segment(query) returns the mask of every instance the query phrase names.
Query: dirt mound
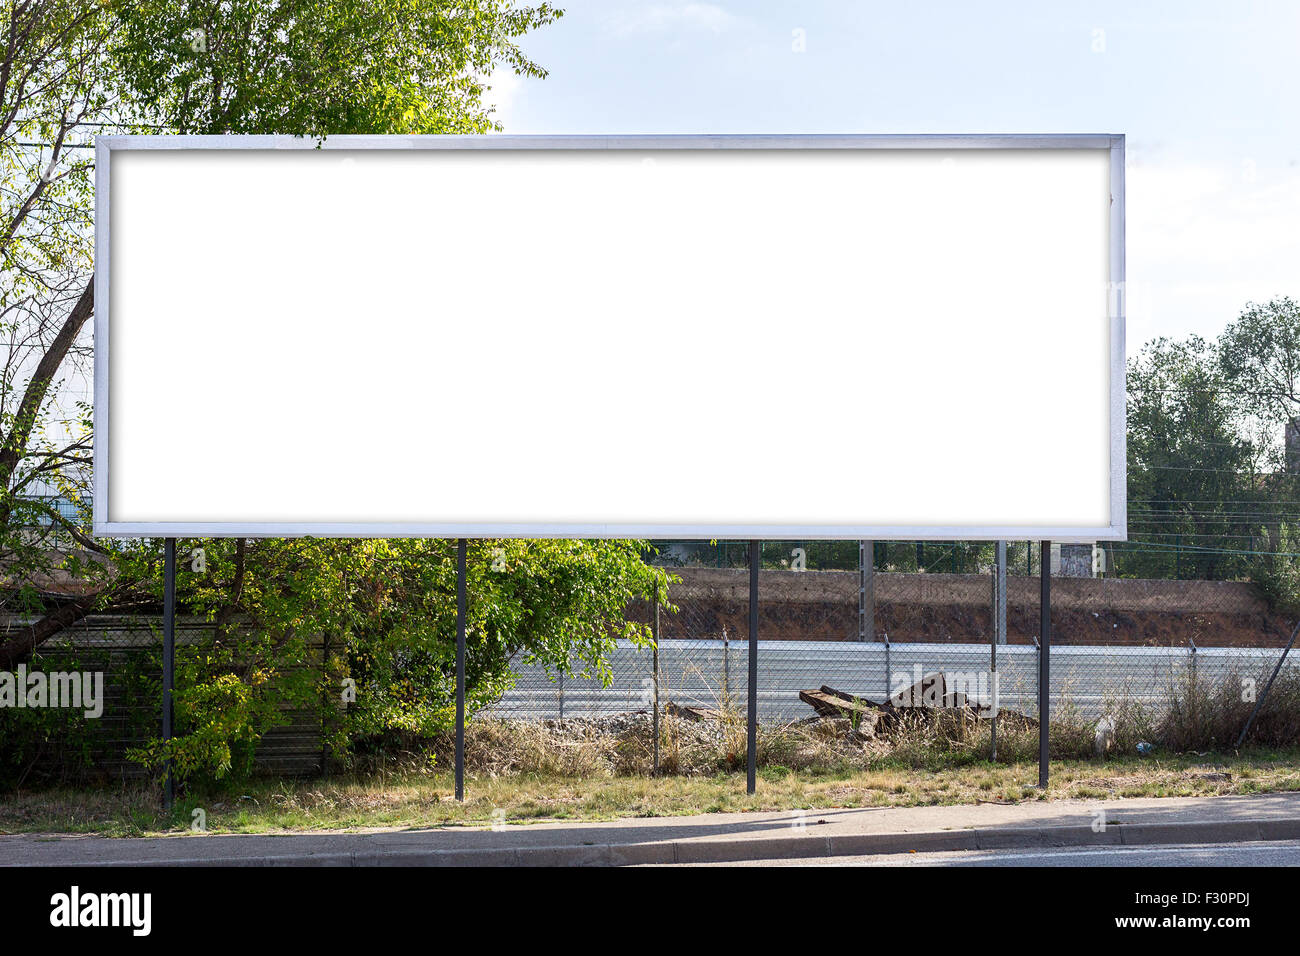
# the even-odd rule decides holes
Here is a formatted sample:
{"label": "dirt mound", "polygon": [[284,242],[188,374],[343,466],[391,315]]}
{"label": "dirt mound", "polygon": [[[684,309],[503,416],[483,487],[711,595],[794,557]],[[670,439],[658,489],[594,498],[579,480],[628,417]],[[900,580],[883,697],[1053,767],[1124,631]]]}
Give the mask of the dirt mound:
{"label": "dirt mound", "polygon": [[[1281,647],[1293,624],[1271,612],[1242,585],[1229,582],[1062,580],[1054,595],[1052,616],[1053,642],[1060,645],[1187,646],[1189,639],[1199,647]],[[954,643],[988,642],[993,622],[988,576],[876,574],[875,632],[895,642]],[[760,585],[759,628],[763,640],[853,641],[859,638],[856,576],[840,572],[765,572]],[[748,632],[748,589],[739,585],[743,573],[712,569],[675,569],[682,580],[669,591],[678,613],[661,615],[661,634],[666,639],[746,639]],[[1039,606],[1029,579],[1015,579],[1008,604],[1008,641],[1017,644],[1031,644],[1039,632]],[[650,609],[640,604],[628,609],[634,619],[646,620]]]}

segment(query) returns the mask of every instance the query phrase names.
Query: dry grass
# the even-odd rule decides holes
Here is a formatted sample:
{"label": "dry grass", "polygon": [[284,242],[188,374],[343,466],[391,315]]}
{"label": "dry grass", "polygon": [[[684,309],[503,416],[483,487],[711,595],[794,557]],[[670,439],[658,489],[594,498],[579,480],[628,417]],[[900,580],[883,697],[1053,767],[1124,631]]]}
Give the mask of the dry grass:
{"label": "dry grass", "polygon": [[[1206,680],[1193,669],[1189,669],[1169,689],[1170,706],[1153,735],[1165,745],[1175,750],[1209,750],[1233,747],[1269,678],[1269,670],[1233,675],[1221,681]],[[1300,740],[1300,671],[1290,667],[1280,672],[1263,704],[1249,735],[1249,741],[1280,747]]]}
{"label": "dry grass", "polygon": [[[195,807],[203,807],[210,832],[236,832],[480,824],[502,812],[507,821],[685,815],[703,812],[949,804],[1069,798],[1241,794],[1300,789],[1300,677],[1292,673],[1280,676],[1252,734],[1253,748],[1236,754],[1231,748],[1253,704],[1238,678],[1214,684],[1188,675],[1169,689],[1169,705],[1157,714],[1122,697],[1104,703],[1116,726],[1113,750],[1104,760],[1093,757],[1095,720],[1083,718],[1067,701],[1052,720],[1053,780],[1048,792],[1036,789],[1038,732],[1035,722],[1009,713],[999,720],[997,764],[988,761],[990,725],[952,710],[908,722],[876,738],[857,735],[847,720],[802,722],[760,727],[757,752],[761,781],[757,796],[745,795],[746,728],[742,714],[721,694],[721,720],[696,723],[665,715],[660,726],[660,777],[651,777],[653,742],[648,716],[622,715],[601,723],[581,719],[538,723],[476,720],[467,729],[468,802],[452,800],[451,738],[434,742],[433,752],[393,758],[363,775],[299,782],[255,781],[236,791],[191,792],[168,818],[159,811],[156,788],[143,785],[12,793],[0,799],[0,832],[87,832],[122,835],[185,830]],[[1157,744],[1154,756],[1138,757],[1139,740]]]}
{"label": "dry grass", "polygon": [[[706,812],[1007,802],[1075,797],[1185,796],[1300,790],[1300,752],[1296,748],[1210,755],[1161,751],[1149,758],[1137,758],[1125,737],[1108,759],[1084,759],[1064,752],[1054,759],[1052,786],[1044,793],[1036,788],[1037,731],[1030,721],[1000,720],[1000,763],[987,761],[987,727],[950,712],[907,726],[881,739],[855,738],[843,722],[800,723],[762,728],[759,739],[760,792],[748,797],[744,784],[744,725],[728,716],[714,728],[665,718],[662,758],[673,761],[673,774],[650,778],[650,739],[634,722],[620,734],[602,734],[576,720],[557,726],[483,720],[467,731],[468,802],[454,802],[450,773],[430,767],[427,756],[365,775],[296,782],[255,781],[236,791],[188,793],[170,818],[159,812],[157,789],[143,786],[11,794],[0,801],[0,832],[87,832],[126,835],[185,830],[195,807],[204,808],[210,833],[481,824],[501,813],[508,822],[686,815]],[[1058,743],[1086,753],[1093,747],[1090,726],[1066,713],[1052,731]],[[1125,735],[1141,730],[1143,714],[1124,716]],[[438,767],[446,768],[448,753],[438,753]]]}
{"label": "dry grass", "polygon": [[203,807],[210,832],[270,832],[485,824],[498,817],[512,824],[543,820],[600,820],[633,816],[650,817],[736,811],[1019,802],[1039,799],[1150,797],[1257,793],[1300,789],[1300,753],[1293,751],[1205,759],[1190,755],[1101,761],[1064,760],[1054,764],[1052,785],[1046,793],[1037,790],[1035,763],[982,764],[936,770],[891,766],[818,772],[771,765],[762,768],[757,795],[747,796],[743,772],[653,779],[642,776],[572,776],[528,771],[501,775],[474,774],[467,779],[467,803],[454,802],[450,775],[444,772],[290,782],[257,782],[236,793],[188,794],[169,819],[159,811],[156,789],[143,787],[11,795],[0,803],[0,832],[84,832],[111,835],[139,835],[188,829],[193,808]]}
{"label": "dry grass", "polygon": [[[654,769],[651,721],[645,714],[621,717],[632,726],[613,733],[583,718],[540,722],[478,720],[466,727],[466,765],[469,772],[490,778],[521,774],[549,776],[603,778],[627,776],[650,776]],[[746,725],[743,715],[727,708],[718,722],[695,722],[666,714],[661,718],[659,772],[661,777],[710,775],[743,769],[746,764]],[[886,742],[845,734],[846,722],[800,722],[759,727],[758,760],[760,766],[779,765],[791,769],[823,769],[860,764],[889,750]],[[445,767],[453,761],[452,739],[448,737],[434,743],[435,765]],[[398,763],[397,769],[408,773],[417,769],[415,762]]]}

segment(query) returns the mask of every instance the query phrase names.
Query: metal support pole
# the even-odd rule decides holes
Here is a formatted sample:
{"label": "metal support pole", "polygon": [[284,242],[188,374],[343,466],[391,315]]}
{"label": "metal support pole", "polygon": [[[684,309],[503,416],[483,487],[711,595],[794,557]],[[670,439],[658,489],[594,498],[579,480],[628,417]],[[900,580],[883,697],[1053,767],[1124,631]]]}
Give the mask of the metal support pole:
{"label": "metal support pole", "polygon": [[761,555],[761,540],[751,540],[750,547],[749,630],[747,758],[747,793],[753,795],[756,791],[757,719],[758,620],[759,574]]}
{"label": "metal support pole", "polygon": [[[163,663],[162,737],[164,745],[171,741],[173,734],[173,700],[174,678],[176,549],[176,539],[168,536],[165,540],[164,590],[163,609]],[[172,763],[169,758],[165,763],[164,809],[170,813],[174,799],[174,783]]]}
{"label": "metal support pole", "polygon": [[991,707],[991,733],[990,762],[996,762],[997,756],[997,717],[998,713],[997,690],[997,645],[995,639],[991,644],[990,692],[992,696],[990,703]]}
{"label": "metal support pole", "polygon": [[660,703],[659,699],[660,679],[659,651],[660,629],[660,603],[657,583],[653,604],[653,612],[652,623],[654,647],[653,652],[653,714],[652,723],[653,745],[653,775],[657,776],[659,771],[660,751]]}
{"label": "metal support pole", "polygon": [[460,538],[457,547],[457,634],[456,657],[456,731],[455,754],[455,800],[464,802],[465,736],[465,659],[467,606],[466,583],[466,564],[467,540]]}
{"label": "metal support pole", "polygon": [[1007,642],[1007,587],[1008,579],[1007,556],[1007,542],[999,540],[996,544],[996,559],[995,582],[997,598],[995,608],[995,636],[997,644],[1004,646]]}
{"label": "metal support pole", "polygon": [[891,644],[887,632],[883,632],[882,637],[884,645],[885,675],[885,684],[884,699],[888,701],[892,696]]}
{"label": "metal support pole", "polygon": [[729,636],[725,625],[723,625],[722,632],[722,701],[729,707],[731,703],[729,657],[729,647],[730,643]]}
{"label": "metal support pole", "polygon": [[992,694],[991,737],[990,761],[997,761],[997,725],[999,704],[998,669],[998,646],[1006,643],[1007,579],[1007,547],[1005,541],[997,541],[995,547],[995,567],[993,580],[994,592],[993,610],[994,622],[991,643],[991,660],[990,689]]}
{"label": "metal support pole", "polygon": [[874,563],[874,541],[859,541],[860,580],[859,595],[859,629],[858,640],[864,642],[874,641],[875,637]]}
{"label": "metal support pole", "polygon": [[325,684],[328,680],[330,646],[328,630],[322,636],[321,672],[322,682],[322,694],[319,702],[321,722],[321,744],[320,771],[322,776],[329,776],[328,746],[327,742],[330,729],[329,710],[331,703],[331,697]]}
{"label": "metal support pole", "polygon": [[1041,544],[1040,567],[1040,632],[1038,693],[1039,697],[1039,787],[1044,789],[1048,786],[1049,772],[1050,675],[1050,645],[1051,633],[1050,610],[1051,582],[1051,543],[1044,540]]}
{"label": "metal support pole", "polygon": [[[1041,667],[1041,644],[1037,636],[1031,636],[1035,650],[1035,671],[1037,672]],[[1041,695],[1036,695],[1038,705],[1041,706]],[[1039,715],[1041,718],[1041,711]]]}

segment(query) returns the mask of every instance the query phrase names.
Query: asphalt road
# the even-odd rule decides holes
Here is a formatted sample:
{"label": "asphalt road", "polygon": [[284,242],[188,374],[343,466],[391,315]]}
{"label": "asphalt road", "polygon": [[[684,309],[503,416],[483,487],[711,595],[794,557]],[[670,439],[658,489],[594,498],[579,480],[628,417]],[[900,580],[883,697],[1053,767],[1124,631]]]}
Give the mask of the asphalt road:
{"label": "asphalt road", "polygon": [[1202,866],[1233,867],[1300,866],[1300,840],[1263,843],[1209,844],[1139,847],[1110,846],[1106,847],[1029,850],[1022,849],[873,855],[754,861],[716,865],[771,867],[807,866],[928,867],[1141,867],[1149,866],[1170,867]]}

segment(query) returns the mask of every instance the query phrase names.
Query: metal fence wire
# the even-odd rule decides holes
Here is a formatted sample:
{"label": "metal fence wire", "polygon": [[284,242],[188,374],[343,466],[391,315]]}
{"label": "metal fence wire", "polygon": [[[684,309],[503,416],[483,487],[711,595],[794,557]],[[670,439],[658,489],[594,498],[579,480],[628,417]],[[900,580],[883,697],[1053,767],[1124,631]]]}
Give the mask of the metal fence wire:
{"label": "metal fence wire", "polygon": [[[41,734],[26,730],[27,747],[18,755],[20,779],[41,778],[70,782],[88,778],[103,782],[143,777],[146,769],[130,753],[160,734],[163,648],[161,616],[154,614],[126,615],[94,615],[81,619],[36,648],[24,666],[27,673],[43,673],[52,683],[55,675],[75,675],[84,682],[100,681],[96,696],[101,712],[90,715],[80,707],[45,710],[49,725]],[[256,742],[255,765],[260,772],[284,777],[309,776],[325,769],[322,728],[334,715],[333,708],[296,709],[283,705],[283,719]],[[181,661],[211,645],[212,623],[200,618],[178,617],[176,623],[177,658]],[[323,638],[309,641],[308,662],[297,665],[320,675],[326,650]],[[12,628],[31,622],[17,617],[8,622]]]}
{"label": "metal fence wire", "polygon": [[[976,706],[995,700],[1000,713],[1039,714],[1040,549],[1037,543],[1006,544],[1005,629],[999,627],[996,546],[990,542],[840,542],[763,542],[759,578],[756,716],[761,725],[778,725],[817,717],[805,694],[816,691],[882,704],[938,673]],[[1117,577],[1105,552],[1088,545],[1052,549],[1050,706],[1053,720],[1074,720],[1086,728],[1138,709],[1152,727],[1171,714],[1194,726],[1226,713],[1234,738],[1277,669],[1279,686],[1300,680],[1300,654],[1282,656],[1293,622],[1273,610],[1248,582]],[[474,719],[540,720],[622,718],[627,715],[681,713],[707,720],[729,715],[742,729],[749,715],[749,543],[657,542],[648,558],[674,576],[657,616],[659,641],[653,648],[618,642],[610,660],[611,682],[579,674],[558,675],[521,662],[512,688]],[[102,780],[141,774],[127,752],[159,732],[162,622],[155,616],[87,618],[41,646],[29,664],[31,669],[96,671],[104,673],[104,714],[96,719],[61,725],[21,759],[62,774],[87,765]],[[327,769],[321,733],[337,715],[331,705],[292,714],[258,742],[256,758],[259,770],[276,775],[314,774]],[[205,639],[206,622],[181,620],[176,631],[179,651]],[[656,605],[641,600],[628,607],[629,620],[655,621]],[[1271,718],[1266,707],[1254,727],[1268,731]]]}
{"label": "metal fence wire", "polygon": [[[827,690],[881,704],[938,673],[973,704],[996,703],[999,711],[1039,716],[1040,544],[1006,543],[1005,628],[999,628],[996,545],[991,542],[763,542],[759,589],[758,721],[767,724],[804,720],[816,714],[800,692]],[[1279,659],[1291,626],[1245,582],[1118,578],[1107,572],[1107,552],[1089,545],[1052,546],[1050,706],[1053,720],[1072,720],[1085,727],[1139,710],[1152,727],[1173,707],[1196,707],[1196,700],[1237,696],[1247,712]],[[660,614],[657,672],[654,652],[621,642],[611,658],[612,682],[549,676],[538,668],[521,667],[517,683],[488,714],[529,720],[605,716],[649,711],[656,688],[662,707],[747,713],[748,583],[747,542],[659,542],[653,560],[675,575],[667,597],[675,609]],[[637,621],[651,618],[652,608],[638,603],[628,611]],[[1282,672],[1296,674],[1297,656],[1290,656]]]}

